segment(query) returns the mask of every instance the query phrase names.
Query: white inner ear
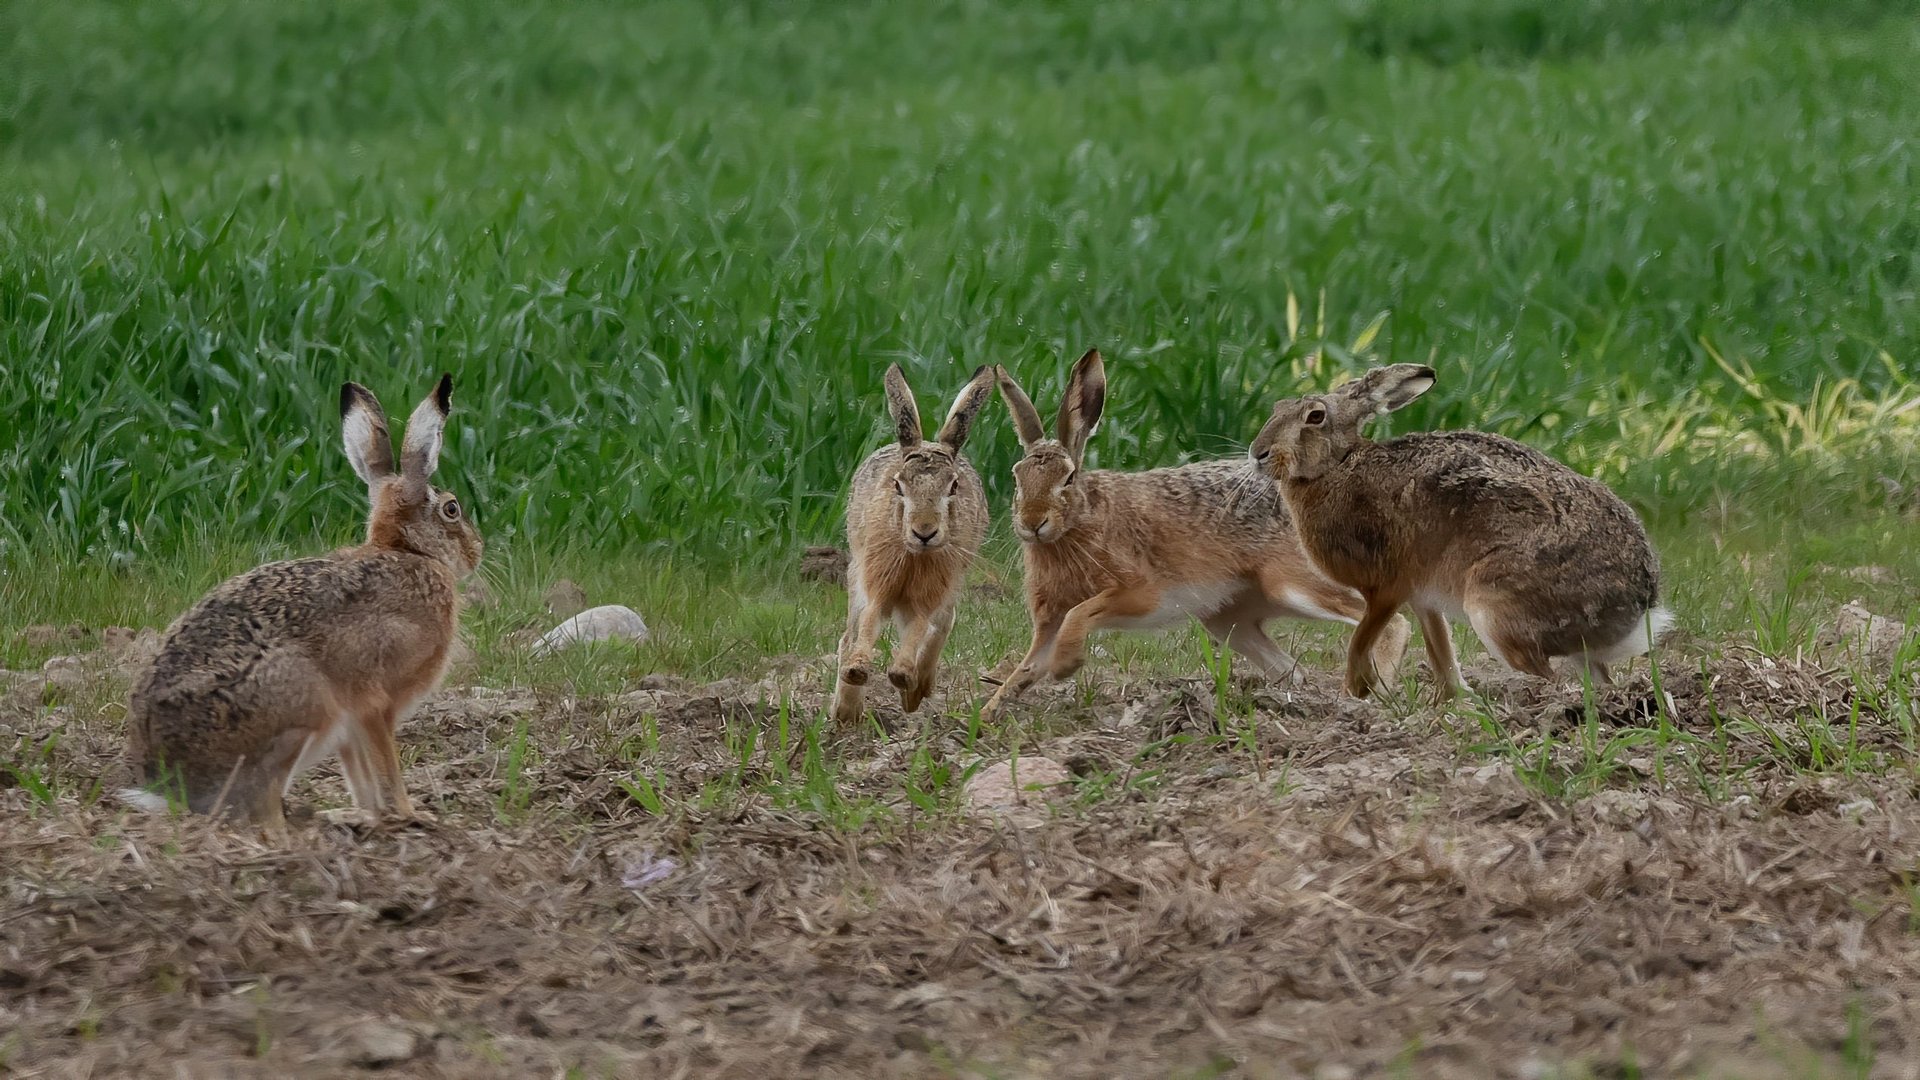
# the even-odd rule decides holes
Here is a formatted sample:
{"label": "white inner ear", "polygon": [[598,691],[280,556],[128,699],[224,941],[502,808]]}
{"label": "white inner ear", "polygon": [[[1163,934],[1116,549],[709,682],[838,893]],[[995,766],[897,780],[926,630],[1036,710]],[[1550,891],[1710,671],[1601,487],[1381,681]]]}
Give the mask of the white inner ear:
{"label": "white inner ear", "polygon": [[345,452],[355,473],[370,486],[382,479],[382,475],[376,472],[367,454],[376,438],[383,437],[365,409],[360,407],[354,407],[343,420],[343,439]]}
{"label": "white inner ear", "polygon": [[409,419],[404,438],[403,463],[410,468],[418,461],[417,477],[424,478],[436,471],[443,440],[444,418],[431,398],[418,407]]}

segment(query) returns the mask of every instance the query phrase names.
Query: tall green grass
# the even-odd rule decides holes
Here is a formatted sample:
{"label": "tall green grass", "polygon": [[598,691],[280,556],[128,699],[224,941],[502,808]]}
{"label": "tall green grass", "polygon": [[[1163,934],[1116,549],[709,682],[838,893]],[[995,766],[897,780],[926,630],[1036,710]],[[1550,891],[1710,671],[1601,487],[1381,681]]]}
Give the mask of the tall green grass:
{"label": "tall green grass", "polygon": [[[762,556],[834,534],[846,473],[882,435],[878,373],[902,359],[932,413],[978,362],[1005,362],[1049,405],[1066,361],[1091,344],[1111,356],[1110,416],[1093,451],[1103,465],[1145,466],[1234,450],[1277,398],[1377,356],[1437,362],[1442,384],[1403,424],[1491,427],[1536,442],[1617,483],[1656,518],[1822,512],[1901,500],[1915,478],[1916,279],[1919,15],[1902,2],[1561,3],[1550,0],[1048,3],[737,2],[569,3],[78,0],[0,8],[0,558],[15,564],[136,560],[205,544],[298,544],[350,535],[361,496],[337,448],[336,384],[359,378],[402,414],[442,368],[455,372],[457,413],[443,467],[493,541],[534,550],[676,549],[698,560]],[[999,498],[1010,487],[1011,432],[987,423],[973,452]]]}

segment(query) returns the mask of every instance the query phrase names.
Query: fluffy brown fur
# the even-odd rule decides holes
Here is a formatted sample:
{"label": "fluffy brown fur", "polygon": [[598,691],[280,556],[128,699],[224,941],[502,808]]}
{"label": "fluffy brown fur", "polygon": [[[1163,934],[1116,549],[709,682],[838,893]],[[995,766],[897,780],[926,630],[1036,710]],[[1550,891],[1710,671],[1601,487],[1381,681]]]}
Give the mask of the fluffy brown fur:
{"label": "fluffy brown fur", "polygon": [[1305,548],[1322,571],[1366,597],[1367,613],[1352,637],[1346,681],[1349,692],[1364,697],[1377,680],[1368,647],[1389,616],[1410,605],[1420,616],[1439,701],[1451,697],[1459,681],[1447,616],[1465,617],[1490,650],[1519,671],[1550,678],[1552,657],[1576,656],[1604,683],[1608,664],[1646,651],[1671,619],[1658,605],[1658,561],[1637,515],[1608,488],[1529,447],[1497,435],[1471,431],[1420,433],[1375,444],[1360,433],[1366,419],[1411,403],[1434,383],[1433,369],[1415,364],[1380,368],[1330,394],[1281,402],[1249,450],[1255,462],[1280,481]]}
{"label": "fluffy brown fur", "polygon": [[139,788],[122,793],[134,805],[156,810],[175,794],[194,812],[228,812],[277,832],[284,832],[283,795],[295,777],[337,751],[357,809],[366,814],[415,814],[404,787],[394,732],[403,713],[441,679],[457,627],[457,580],[479,564],[482,542],[453,496],[427,483],[437,463],[451,392],[451,377],[445,376],[408,422],[399,471],[395,471],[385,416],[370,391],[348,382],[341,393],[347,455],[369,488],[371,508],[365,544],[323,557],[272,563],[244,573],[217,587],[170,626],[157,659],[131,692],[127,754]]}
{"label": "fluffy brown fur", "polygon": [[963,578],[985,537],[989,521],[984,491],[976,472],[961,454],[968,432],[993,389],[992,368],[978,368],[955,402],[934,441],[924,441],[917,406],[898,365],[892,365],[884,377],[889,409],[897,441],[872,453],[854,473],[847,514],[849,614],[842,641],[833,712],[839,722],[856,722],[864,711],[864,690],[871,677],[874,647],[884,619],[892,618],[900,635],[887,673],[908,712],[918,709],[933,688],[939,655],[953,626]]}
{"label": "fluffy brown fur", "polygon": [[[1057,423],[1057,439],[1048,439],[1038,412],[1010,374],[998,371],[1002,391],[1027,454],[1016,466],[1015,531],[1023,543],[1027,600],[1035,631],[1028,653],[990,701],[984,715],[998,715],[1009,700],[1046,674],[1067,678],[1084,664],[1087,635],[1103,627],[1150,628],[1197,617],[1210,635],[1253,661],[1271,678],[1295,677],[1297,663],[1268,637],[1262,624],[1277,617],[1357,622],[1366,611],[1358,594],[1325,578],[1302,553],[1276,484],[1244,461],[1215,461],[1138,473],[1081,469],[1085,447],[1104,409],[1105,375],[1100,353],[1091,350],[1076,364]],[[1381,665],[1396,667],[1410,630],[1404,621],[1378,645]]]}

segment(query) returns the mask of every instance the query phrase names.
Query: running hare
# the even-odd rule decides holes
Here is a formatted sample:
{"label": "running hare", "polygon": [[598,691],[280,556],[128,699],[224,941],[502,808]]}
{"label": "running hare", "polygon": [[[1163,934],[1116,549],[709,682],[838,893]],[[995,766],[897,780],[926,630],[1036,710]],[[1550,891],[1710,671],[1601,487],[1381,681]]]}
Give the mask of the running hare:
{"label": "running hare", "polygon": [[1419,614],[1436,683],[1435,701],[1450,699],[1460,683],[1447,617],[1467,620],[1486,646],[1515,670],[1550,678],[1552,656],[1578,656],[1598,681],[1607,681],[1607,665],[1646,652],[1673,621],[1658,600],[1658,560],[1639,519],[1610,489],[1529,447],[1498,435],[1472,431],[1416,433],[1375,444],[1360,433],[1365,421],[1411,403],[1435,383],[1433,368],[1405,363],[1377,369],[1327,394],[1281,401],[1249,450],[1253,461],[1280,482],[1304,546],[1321,570],[1366,596],[1366,615],[1350,642],[1346,684],[1352,695],[1365,696],[1377,681],[1368,647],[1403,604]]}
{"label": "running hare", "polygon": [[[1013,469],[1016,482],[1014,529],[1023,545],[1026,593],[1034,630],[1030,650],[989,702],[983,715],[993,716],[1044,674],[1066,679],[1084,664],[1087,635],[1102,627],[1153,628],[1197,617],[1210,636],[1249,658],[1270,678],[1296,677],[1297,663],[1268,637],[1261,624],[1276,616],[1357,623],[1366,610],[1359,594],[1324,577],[1302,553],[1277,485],[1243,460],[1217,460],[1137,473],[1081,469],[1085,447],[1103,413],[1106,379],[1098,350],[1087,352],[1074,367],[1057,423],[1057,439],[1047,438],[1040,415],[1009,373],[999,371],[1001,390],[1026,453]],[[1396,669],[1411,629],[1402,619],[1378,645],[1380,665]]]}
{"label": "running hare", "polygon": [[395,727],[403,713],[441,680],[457,627],[456,580],[476,568],[482,541],[453,496],[427,482],[437,465],[451,393],[451,376],[444,376],[408,422],[397,472],[385,417],[373,394],[355,383],[344,384],[341,395],[345,449],[355,471],[368,485],[371,505],[366,543],[321,557],[271,563],[237,576],[214,589],[169,628],[156,661],[132,691],[128,723],[128,758],[140,787],[121,794],[140,809],[165,809],[170,791],[195,812],[226,811],[283,834],[283,796],[296,776],[338,751],[354,804],[367,817],[389,811],[412,817],[395,743]]}
{"label": "running hare", "polygon": [[933,441],[924,441],[916,402],[897,363],[885,373],[884,386],[898,441],[873,452],[854,473],[847,512],[849,613],[847,629],[841,640],[833,715],[841,722],[856,722],[864,711],[864,690],[871,677],[874,645],[883,619],[892,617],[900,634],[887,674],[908,713],[917,709],[933,689],[939,655],[952,628],[963,579],[986,535],[989,518],[982,482],[960,452],[974,422],[993,390],[992,368],[980,366],[962,390]]}

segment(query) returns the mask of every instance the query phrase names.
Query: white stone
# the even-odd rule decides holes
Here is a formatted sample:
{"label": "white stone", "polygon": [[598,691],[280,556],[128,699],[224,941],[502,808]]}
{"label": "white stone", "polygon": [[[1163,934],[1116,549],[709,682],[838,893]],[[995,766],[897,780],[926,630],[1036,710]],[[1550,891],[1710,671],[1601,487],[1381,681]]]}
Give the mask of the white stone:
{"label": "white stone", "polygon": [[650,639],[650,631],[640,615],[623,605],[604,605],[583,611],[561,623],[534,643],[531,651],[536,655],[546,655],[576,644],[610,640],[628,640],[640,643]]}

